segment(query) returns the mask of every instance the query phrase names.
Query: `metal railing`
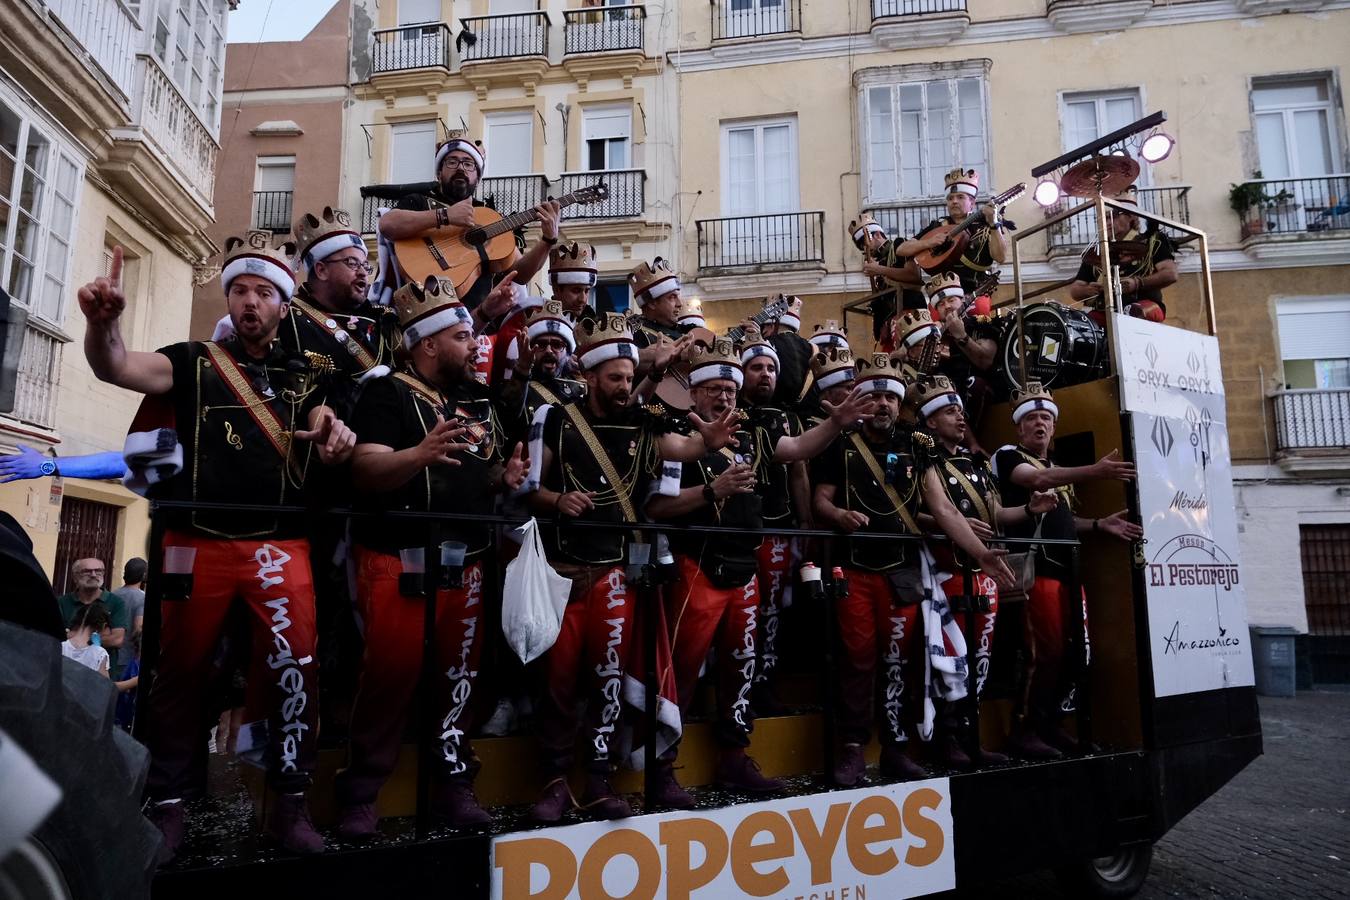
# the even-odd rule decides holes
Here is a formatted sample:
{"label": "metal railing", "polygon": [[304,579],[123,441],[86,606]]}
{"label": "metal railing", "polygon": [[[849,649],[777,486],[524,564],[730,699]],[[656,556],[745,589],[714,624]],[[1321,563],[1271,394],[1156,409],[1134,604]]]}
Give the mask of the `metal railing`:
{"label": "metal railing", "polygon": [[30,319],[26,327],[18,366],[14,409],[10,414],[14,419],[43,428],[54,429],[57,390],[60,381],[63,341],[36,325]]}
{"label": "metal railing", "polygon": [[645,211],[645,169],[625,169],[562,173],[559,194],[565,194],[603,181],[608,188],[608,198],[597,203],[572,205],[562,211],[562,217],[567,220],[613,218],[630,218],[641,217]]}
{"label": "metal railing", "polygon": [[375,235],[378,216],[378,210],[380,206],[391,207],[395,201],[367,195],[363,195],[361,199],[361,234],[366,235]]}
{"label": "metal railing", "polygon": [[449,27],[443,21],[373,31],[372,36],[372,48],[371,75],[421,68],[438,67],[448,71],[451,67],[451,35]]}
{"label": "metal railing", "polygon": [[966,0],[872,0],[872,20],[884,18],[954,12],[964,12],[968,9]]}
{"label": "metal railing", "polygon": [[543,201],[548,195],[549,180],[542,174],[529,174],[483,178],[479,185],[476,195],[483,201],[490,201],[495,209],[503,215],[507,215],[533,208]]}
{"label": "metal railing", "polygon": [[135,82],[135,51],[139,48],[141,28],[134,13],[120,0],[48,0],[47,6],[55,17],[88,53],[91,59],[127,99],[131,98]]}
{"label": "metal railing", "polygon": [[721,218],[696,221],[698,241],[698,266],[699,270],[765,267],[815,262],[823,263],[824,212],[814,211]]}
{"label": "metal railing", "polygon": [[609,6],[567,10],[563,11],[564,25],[564,55],[592,53],[620,50],[642,50],[644,46],[644,22],[647,10],[641,5]]}
{"label": "metal railing", "polygon": [[545,11],[462,18],[461,22],[464,29],[457,40],[463,63],[469,63],[489,59],[531,56],[547,56],[550,19]]}
{"label": "metal railing", "polygon": [[1350,229],[1350,174],[1341,173],[1311,178],[1283,179],[1259,179],[1247,181],[1241,186],[1248,195],[1250,205],[1240,214],[1242,238],[1247,238],[1265,234],[1301,234]]}
{"label": "metal railing", "polygon": [[219,145],[209,129],[203,123],[158,61],[148,54],[138,54],[139,90],[133,120],[161,153],[171,169],[177,170],[183,183],[205,207],[212,207],[216,164]]}
{"label": "metal railing", "polygon": [[[1190,185],[1175,185],[1163,187],[1143,187],[1138,190],[1138,201],[1140,208],[1149,213],[1190,225],[1189,204]],[[1050,251],[1070,248],[1079,249],[1096,242],[1098,235],[1094,210],[1090,208],[1052,227],[1047,237]],[[1068,198],[1046,209],[1045,216],[1049,217],[1082,202],[1079,198]],[[1165,234],[1174,240],[1189,240],[1189,236],[1175,230],[1160,226]]]}
{"label": "metal railing", "polygon": [[715,0],[711,7],[712,21],[712,36],[714,40],[734,39],[795,32],[801,32],[801,9],[800,0]]}
{"label": "metal railing", "polygon": [[943,218],[946,214],[946,205],[942,199],[926,200],[905,201],[883,206],[869,206],[864,209],[886,230],[888,237],[903,240],[913,237],[935,220]]}
{"label": "metal railing", "polygon": [[255,191],[253,195],[253,225],[254,229],[270,230],[277,234],[291,231],[291,223],[293,191]]}
{"label": "metal railing", "polygon": [[1277,450],[1326,449],[1350,449],[1350,389],[1287,389],[1276,392],[1272,397],[1276,428]]}

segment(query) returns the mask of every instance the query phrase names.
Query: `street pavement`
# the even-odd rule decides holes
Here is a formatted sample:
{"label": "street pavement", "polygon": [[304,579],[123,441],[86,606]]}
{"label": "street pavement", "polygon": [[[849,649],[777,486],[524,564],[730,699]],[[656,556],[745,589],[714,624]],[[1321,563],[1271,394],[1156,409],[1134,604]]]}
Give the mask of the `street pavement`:
{"label": "street pavement", "polygon": [[[1350,691],[1308,691],[1292,699],[1259,698],[1265,753],[1156,843],[1150,875],[1137,897],[1143,900],[1257,898],[1350,898]],[[1011,900],[1015,898],[1072,899],[1048,873],[1039,873],[948,895],[963,900]]]}

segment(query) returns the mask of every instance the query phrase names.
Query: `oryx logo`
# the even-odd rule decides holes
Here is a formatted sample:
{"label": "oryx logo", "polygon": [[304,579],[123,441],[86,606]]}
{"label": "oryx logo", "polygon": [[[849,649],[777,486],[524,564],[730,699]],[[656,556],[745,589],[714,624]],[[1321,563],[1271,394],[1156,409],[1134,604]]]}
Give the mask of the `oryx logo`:
{"label": "oryx logo", "polygon": [[1194,407],[1189,407],[1185,414],[1185,419],[1191,430],[1189,441],[1192,448],[1195,460],[1200,466],[1206,466],[1211,458],[1210,430],[1213,423],[1212,416],[1207,408],[1197,414]]}
{"label": "oryx logo", "polygon": [[1145,356],[1151,368],[1156,367],[1157,360],[1159,353],[1154,343],[1148,342],[1145,352]]}
{"label": "oryx logo", "polygon": [[1197,373],[1199,370],[1201,362],[1200,358],[1196,352],[1193,350],[1188,353],[1186,361],[1188,367],[1192,373]]}
{"label": "oryx logo", "polygon": [[1168,456],[1174,444],[1174,438],[1170,426],[1165,418],[1160,417],[1155,419],[1151,432],[1151,439],[1153,444],[1163,456]]}

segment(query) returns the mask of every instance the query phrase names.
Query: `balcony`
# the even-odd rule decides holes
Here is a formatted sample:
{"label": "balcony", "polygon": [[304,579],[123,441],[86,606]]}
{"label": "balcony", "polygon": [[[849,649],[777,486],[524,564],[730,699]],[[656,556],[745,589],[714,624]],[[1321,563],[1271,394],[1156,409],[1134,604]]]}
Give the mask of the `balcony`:
{"label": "balcony", "polygon": [[1256,179],[1246,182],[1230,193],[1230,202],[1245,205],[1239,214],[1243,249],[1254,259],[1301,257],[1313,264],[1315,257],[1324,257],[1327,263],[1345,263],[1350,256],[1350,174],[1337,174],[1312,178],[1290,179]]}
{"label": "balcony", "polygon": [[1277,459],[1286,470],[1308,472],[1334,470],[1350,470],[1350,389],[1288,389],[1277,391],[1271,398],[1274,412]]}
{"label": "balcony", "polygon": [[[1048,234],[1048,254],[1051,259],[1063,259],[1076,268],[1078,259],[1084,248],[1097,241],[1098,231],[1094,209],[1088,209],[1056,225]],[[1137,193],[1141,210],[1186,224],[1190,224],[1189,200],[1190,184],[1162,187],[1141,187]],[[1084,202],[1078,198],[1070,198],[1046,209],[1046,216],[1056,215],[1069,206]],[[1176,242],[1190,242],[1194,237],[1163,226],[1163,231]]]}
{"label": "balcony", "polygon": [[696,220],[698,266],[701,285],[714,292],[719,288],[757,290],[779,285],[777,289],[785,291],[818,283],[824,276],[824,212],[811,211]]}
{"label": "balcony", "polygon": [[1153,7],[1153,0],[1047,0],[1047,18],[1052,26],[1059,30],[1070,33],[1115,31],[1124,29],[1146,14]]}
{"label": "balcony", "polygon": [[269,230],[277,234],[288,233],[291,229],[293,191],[254,191],[253,196],[253,229]]}
{"label": "balcony", "polygon": [[361,199],[361,235],[366,236],[374,236],[376,232],[376,225],[378,218],[378,211],[381,206],[389,207],[396,201],[366,194],[363,187]]}
{"label": "balcony", "polygon": [[647,58],[645,51],[645,28],[646,8],[640,4],[568,10],[564,11],[564,53],[561,65],[585,92],[591,79],[603,77],[618,77],[623,79],[625,88],[631,88],[632,78],[645,67],[655,73],[655,61]]}
{"label": "balcony", "polygon": [[871,0],[872,25],[871,34],[878,43],[890,49],[902,49],[940,46],[951,42],[969,27],[970,21],[966,0]]}
{"label": "balcony", "polygon": [[712,4],[712,37],[714,41],[731,40],[796,33],[801,31],[801,0],[715,0]]}
{"label": "balcony", "polygon": [[87,53],[89,58],[117,89],[125,101],[130,99],[135,83],[135,52],[141,42],[141,29],[134,13],[120,0],[48,0],[48,8],[52,14]]}
{"label": "balcony", "polygon": [[461,19],[463,30],[457,41],[462,49],[460,72],[474,87],[479,100],[485,100],[491,87],[523,87],[527,97],[534,96],[535,89],[549,68],[548,44],[551,21],[545,11],[469,17]]}
{"label": "balcony", "polygon": [[545,200],[548,195],[549,180],[541,173],[483,178],[476,193],[480,199],[491,204],[493,208],[504,216],[533,208]]}
{"label": "balcony", "polygon": [[371,78],[384,74],[428,68],[436,68],[448,73],[451,67],[451,37],[449,28],[445,23],[437,22],[389,29],[377,30],[372,33]]}
{"label": "balcony", "polygon": [[877,222],[886,230],[888,237],[902,241],[913,237],[934,221],[946,216],[946,205],[942,199],[903,201],[892,204],[866,207],[863,211],[872,215]]}
{"label": "balcony", "polygon": [[9,417],[25,424],[50,432],[56,429],[56,400],[62,368],[62,352],[66,338],[58,337],[31,319],[25,327],[24,338],[17,371],[15,405]]}
{"label": "balcony", "polygon": [[596,203],[570,206],[562,211],[562,218],[569,221],[603,219],[641,218],[645,211],[645,189],[646,172],[641,169],[625,169],[564,173],[561,177],[559,194],[564,195],[580,188],[594,185],[599,182],[605,182],[610,193],[606,200]]}

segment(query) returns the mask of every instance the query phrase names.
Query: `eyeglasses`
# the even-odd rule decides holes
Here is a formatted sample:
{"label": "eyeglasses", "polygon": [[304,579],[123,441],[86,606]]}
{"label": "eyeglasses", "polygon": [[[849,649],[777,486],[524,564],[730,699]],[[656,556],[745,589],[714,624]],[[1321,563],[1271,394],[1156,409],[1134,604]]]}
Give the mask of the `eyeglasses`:
{"label": "eyeglasses", "polygon": [[374,267],[370,263],[352,258],[344,258],[342,259],[330,261],[326,260],[323,262],[331,262],[335,264],[341,264],[346,266],[355,273],[363,272],[369,275],[374,272]]}
{"label": "eyeglasses", "polygon": [[448,157],[442,162],[442,166],[467,172],[471,169],[477,172],[477,164],[472,158],[454,158]]}
{"label": "eyeglasses", "polygon": [[733,387],[717,387],[704,385],[698,388],[711,396],[731,397],[735,397],[737,393],[737,388]]}

